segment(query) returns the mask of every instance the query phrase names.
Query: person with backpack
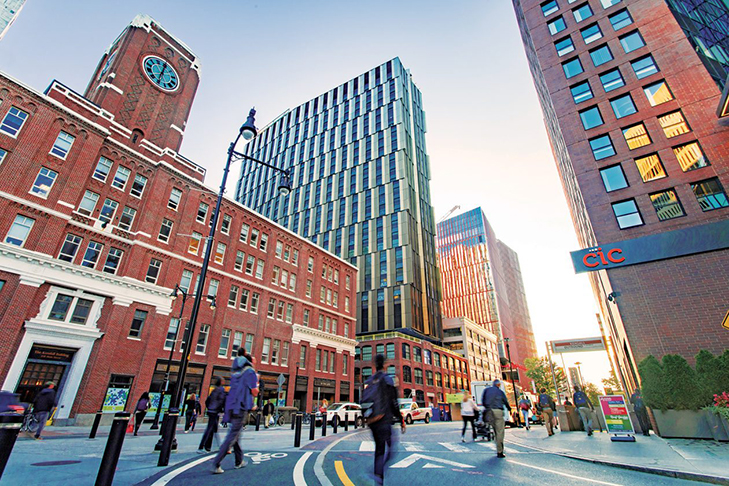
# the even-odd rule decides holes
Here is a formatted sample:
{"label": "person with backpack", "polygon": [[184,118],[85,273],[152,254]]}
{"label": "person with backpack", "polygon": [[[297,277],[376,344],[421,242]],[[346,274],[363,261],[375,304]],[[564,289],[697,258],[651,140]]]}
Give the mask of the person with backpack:
{"label": "person with backpack", "polygon": [[523,394],[519,402],[519,410],[522,415],[527,432],[530,430],[529,419],[529,414],[532,407],[531,403],[527,396]]}
{"label": "person with backpack", "polygon": [[511,408],[504,392],[500,387],[501,381],[497,379],[492,382],[492,386],[484,389],[481,402],[486,409],[487,414],[494,430],[497,453],[498,458],[505,458],[504,449],[505,419],[505,409],[510,412]]}
{"label": "person with backpack", "polygon": [[361,401],[363,412],[363,416],[372,433],[375,444],[374,471],[376,485],[382,485],[384,481],[384,470],[392,450],[392,424],[394,418],[400,425],[402,433],[405,433],[406,427],[404,420],[398,406],[397,397],[397,391],[392,377],[384,373],[385,357],[381,354],[376,354],[375,359],[376,373],[366,382]]}
{"label": "person with backpack", "polygon": [[593,406],[586,394],[579,386],[574,386],[575,391],[573,395],[573,399],[575,406],[578,410],[581,420],[588,436],[593,436],[592,421],[592,414]]}
{"label": "person with backpack", "polygon": [[144,392],[140,397],[136,405],[135,410],[135,418],[134,431],[133,435],[136,436],[138,435],[138,431],[146,415],[146,413],[149,407],[150,401],[149,392]]}
{"label": "person with backpack", "polygon": [[223,411],[226,395],[225,388],[222,386],[223,382],[221,377],[217,376],[213,378],[214,388],[207,398],[205,403],[208,422],[199,445],[198,453],[210,452],[212,447],[213,438],[218,430],[219,415]]}
{"label": "person with backpack", "polygon": [[546,388],[541,388],[537,407],[540,412],[541,410],[542,418],[548,431],[548,436],[554,435],[553,421],[554,417],[554,413],[556,410],[556,406],[552,397],[546,392]]}

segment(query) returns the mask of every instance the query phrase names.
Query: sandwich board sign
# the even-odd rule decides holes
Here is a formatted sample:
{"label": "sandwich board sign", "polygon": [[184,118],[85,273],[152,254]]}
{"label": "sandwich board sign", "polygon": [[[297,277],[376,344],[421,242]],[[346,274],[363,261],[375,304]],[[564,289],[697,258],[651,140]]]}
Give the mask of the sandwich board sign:
{"label": "sandwich board sign", "polygon": [[625,399],[624,395],[603,395],[598,397],[599,404],[604,417],[607,428],[607,432],[614,435],[610,441],[624,441],[635,442],[635,433]]}

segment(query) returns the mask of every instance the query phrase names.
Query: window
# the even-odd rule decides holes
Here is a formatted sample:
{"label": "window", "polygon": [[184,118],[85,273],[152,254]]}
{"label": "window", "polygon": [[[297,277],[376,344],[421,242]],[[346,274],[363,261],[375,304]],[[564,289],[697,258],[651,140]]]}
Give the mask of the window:
{"label": "window", "polygon": [[540,5],[544,16],[546,17],[559,10],[559,7],[556,0],[550,0]]}
{"label": "window", "polygon": [[291,262],[294,266],[298,266],[299,252],[299,250],[295,249],[292,250]]}
{"label": "window", "polygon": [[724,207],[729,207],[729,201],[725,192],[717,177],[690,184],[693,191],[701,208],[704,212]]}
{"label": "window", "polygon": [[264,267],[264,260],[260,259],[257,262],[255,276],[258,279],[263,279]]}
{"label": "window", "polygon": [[219,349],[218,356],[227,357],[228,353],[228,349],[230,341],[231,329],[223,329],[222,331]]}
{"label": "window", "polygon": [[173,222],[165,218],[164,218],[162,223],[160,229],[158,236],[158,240],[164,242],[168,242],[172,231]]}
{"label": "window", "polygon": [[249,310],[248,309],[248,305],[250,293],[250,291],[246,289],[242,289],[240,302],[239,309],[245,311]]}
{"label": "window", "polygon": [[220,283],[220,281],[215,279],[211,279],[209,283],[208,288],[207,296],[208,300],[212,300],[212,298],[217,296],[218,291]]}
{"label": "window", "polygon": [[234,264],[234,269],[239,272],[242,271],[245,257],[245,253],[237,249],[236,254],[236,258]]}
{"label": "window", "polygon": [[[48,317],[51,320],[66,322],[82,325],[86,323],[92,306],[94,302],[91,300],[84,299],[63,294],[57,294],[56,298]],[[69,318],[68,314],[72,305],[74,309]]]}
{"label": "window", "polygon": [[607,44],[605,44],[595,49],[590,51],[590,55],[592,60],[595,67],[597,67],[610,61],[614,58]]}
{"label": "window", "polygon": [[120,190],[124,190],[127,182],[131,173],[130,169],[120,165],[117,170],[112,182],[112,186]]}
{"label": "window", "polygon": [[612,107],[615,114],[616,118],[621,118],[633,114],[637,112],[637,110],[630,94],[626,94],[610,101]]}
{"label": "window", "polygon": [[71,135],[65,132],[61,131],[59,134],[49,153],[64,160],[65,160],[74,142],[75,138]]}
{"label": "window", "polygon": [[623,129],[623,135],[630,150],[633,150],[650,144],[651,140],[643,123],[639,123],[639,124]]}
{"label": "window", "polygon": [[627,9],[624,9],[620,11],[610,16],[609,15],[609,20],[614,30],[617,31],[633,23],[633,21]]}
{"label": "window", "polygon": [[272,278],[271,283],[274,285],[278,286],[278,284],[280,276],[280,269],[278,266],[274,266],[273,269],[272,274]]}
{"label": "window", "polygon": [[610,138],[608,134],[589,140],[589,143],[595,160],[600,160],[612,156],[616,153]]}
{"label": "window", "polygon": [[309,272],[313,272],[314,264],[314,259],[311,255],[308,259],[307,269]]}
{"label": "window", "polygon": [[348,372],[348,368],[349,356],[343,353],[342,358],[342,374],[347,376]]}
{"label": "window", "polygon": [[697,142],[693,142],[673,148],[673,151],[683,172],[686,172],[710,165]]}
{"label": "window", "polygon": [[231,285],[230,291],[229,294],[228,306],[233,307],[235,308],[237,304],[238,300],[239,287],[235,285]]}
{"label": "window", "polygon": [[199,250],[202,238],[202,234],[197,232],[193,232],[190,238],[188,246],[188,252],[197,255]]}
{"label": "window", "polygon": [[251,230],[250,239],[250,245],[254,247],[256,247],[256,246],[258,242],[258,238],[260,233],[258,229],[253,229]]}
{"label": "window", "polygon": [[279,360],[279,356],[281,344],[281,340],[274,340],[273,342],[273,346],[271,352],[271,364],[273,365],[277,365]]}
{"label": "window", "polygon": [[686,215],[674,189],[667,189],[667,190],[649,195],[650,199],[657,214],[659,220],[663,221],[680,217]]}
{"label": "window", "polygon": [[403,382],[408,383],[412,383],[411,368],[410,366],[403,366]]}
{"label": "window", "polygon": [[21,215],[17,215],[5,239],[5,242],[11,244],[22,247],[24,244],[28,235],[34,224],[35,220]]}
{"label": "window", "polygon": [[238,350],[241,346],[243,341],[243,333],[241,332],[236,331],[234,334],[233,340],[232,351],[232,356],[236,356]]}
{"label": "window", "polygon": [[47,197],[54,183],[57,176],[57,172],[50,170],[42,166],[31,189],[30,193],[43,198]]}
{"label": "window", "polygon": [[619,70],[617,68],[600,75],[600,80],[604,90],[606,92],[612,91],[625,85],[625,82]]}
{"label": "window", "polygon": [[7,154],[7,151],[3,149],[0,149],[0,164],[3,162]]}
{"label": "window", "polygon": [[291,291],[295,291],[296,287],[296,274],[292,274],[294,273],[290,274],[289,285],[289,290]]}
{"label": "window", "polygon": [[227,246],[223,243],[219,242],[216,247],[214,258],[215,263],[222,265],[223,265],[224,261],[225,254]]}
{"label": "window", "polygon": [[555,46],[558,56],[562,56],[574,51],[575,49],[573,42],[570,36],[562,39],[555,42]]}
{"label": "window", "polygon": [[424,350],[423,353],[424,360],[423,360],[425,364],[430,365],[432,360],[431,359],[431,355],[432,357],[431,351],[427,350]]}
{"label": "window", "polygon": [[674,98],[666,82],[663,80],[644,87],[644,92],[651,106],[656,106],[674,99]]}
{"label": "window", "polygon": [[164,349],[169,349],[173,348],[176,339],[180,321],[176,318],[171,318],[166,337],[164,345]]}
{"label": "window", "polygon": [[275,316],[276,303],[276,299],[272,298],[270,298],[267,313],[267,317],[273,319]]}
{"label": "window", "polygon": [[299,367],[301,369],[306,369],[306,359],[307,347],[303,345],[302,344],[300,348]]}
{"label": "window", "polygon": [[209,205],[205,203],[201,202],[200,201],[198,211],[196,217],[196,221],[204,224],[206,222],[208,209],[209,209]]}
{"label": "window", "polygon": [[621,2],[623,0],[600,0],[602,5],[604,9],[606,9]]}
{"label": "window", "polygon": [[603,37],[603,35],[599,26],[597,23],[595,23],[585,28],[580,31],[582,37],[585,44],[589,44],[598,40]]}
{"label": "window", "polygon": [[13,106],[11,107],[0,125],[0,130],[10,136],[15,138],[21,129],[27,118],[28,114]]}
{"label": "window", "polygon": [[125,206],[122,214],[119,220],[118,227],[124,230],[130,231],[136,214],[136,210],[132,208]]}
{"label": "window", "polygon": [[279,241],[276,241],[275,250],[275,254],[276,258],[281,258],[283,253],[283,243]]}
{"label": "window", "polygon": [[276,315],[276,319],[280,321],[283,321],[285,304],[283,301],[279,301],[278,304]]}
{"label": "window", "polygon": [[82,241],[82,238],[76,235],[71,234],[67,234],[59,254],[58,259],[68,262],[73,262]]}
{"label": "window", "polygon": [[634,31],[619,38],[621,44],[625,52],[625,53],[629,53],[642,47],[646,45],[640,34],[637,30]]}
{"label": "window", "polygon": [[228,235],[229,233],[232,221],[232,217],[226,214],[224,214],[222,219],[221,226],[221,232],[224,234]]}
{"label": "window", "polygon": [[643,181],[643,182],[647,182],[665,177],[666,177],[666,173],[657,154],[653,154],[635,160],[636,165]]}
{"label": "window", "polygon": [[81,265],[87,267],[91,268],[95,268],[98,261],[100,255],[103,249],[103,245],[100,242],[90,241],[81,263]]}
{"label": "window", "polygon": [[562,64],[563,70],[567,79],[575,76],[585,71],[584,70],[578,57],[576,57]]}
{"label": "window", "polygon": [[206,347],[208,335],[209,334],[210,326],[206,324],[202,324],[200,328],[196,345],[196,354],[205,354]]}
{"label": "window", "polygon": [[192,271],[188,270],[183,270],[180,283],[179,284],[180,289],[187,293],[190,293],[190,288],[192,281],[194,275]]}
{"label": "window", "polygon": [[564,19],[560,16],[551,21],[547,24],[550,34],[554,35],[566,29],[566,25]]}
{"label": "window", "polygon": [[623,170],[620,164],[619,164],[599,170],[606,190],[606,191],[610,192],[628,187],[628,184]]}
{"label": "window", "polygon": [[248,275],[253,275],[253,269],[255,262],[255,257],[249,255],[247,258],[246,265],[245,274]]}
{"label": "window", "polygon": [[[292,323],[293,317],[293,304],[287,304],[286,307],[286,312],[285,321],[288,323]],[[333,322],[336,324],[336,321]]]}
{"label": "window", "polygon": [[259,302],[260,300],[260,294],[254,292],[254,293],[251,294],[251,299],[250,312],[254,314],[257,314]]}
{"label": "window", "polygon": [[105,183],[109,173],[112,166],[112,161],[104,157],[100,157],[92,177]]}
{"label": "window", "polygon": [[285,341],[282,344],[281,358],[280,363],[281,361],[281,366],[287,366],[288,364],[288,359],[290,343]]}
{"label": "window", "polygon": [[118,202],[107,198],[104,203],[101,209],[98,219],[103,222],[107,224],[111,222],[115,214],[116,210],[118,206]]}
{"label": "window", "polygon": [[677,111],[658,117],[658,121],[662,128],[666,138],[672,138],[685,133],[689,133],[691,130],[681,111]]}
{"label": "window", "polygon": [[244,223],[242,225],[239,239],[242,243],[246,243],[247,241],[250,230],[250,226],[249,225]]}
{"label": "window", "polygon": [[408,344],[404,343],[402,343],[402,359],[405,359],[410,360],[410,347]]}
{"label": "window", "polygon": [[422,351],[420,347],[415,346],[414,348],[413,346],[413,361],[418,363],[422,362]]}
{"label": "window", "polygon": [[271,344],[271,339],[269,338],[264,338],[264,340],[261,358],[261,362],[264,363],[268,363],[269,361],[270,352]]}
{"label": "window", "polygon": [[171,191],[168,201],[167,207],[174,210],[178,209],[182,194],[182,191],[174,187]]}
{"label": "window", "polygon": [[368,362],[372,360],[372,347],[370,346],[362,346],[361,351],[362,355],[360,360]]}
{"label": "window", "polygon": [[148,312],[141,310],[135,310],[135,311],[131,326],[129,333],[129,337],[138,338],[141,336],[141,333],[148,314]]}
{"label": "window", "polygon": [[659,70],[652,56],[649,55],[638,59],[631,62],[631,65],[634,71],[637,78],[642,79],[653,74],[658,72]]}
{"label": "window", "polygon": [[267,249],[268,234],[265,233],[261,233],[260,237],[260,241],[259,248],[260,250],[265,252]]}
{"label": "window", "polygon": [[136,174],[130,192],[131,195],[140,199],[147,184],[147,178],[138,174]]}
{"label": "window", "polygon": [[626,229],[632,227],[639,226],[643,224],[642,218],[639,211],[636,203],[634,199],[611,204],[620,229]]}
{"label": "window", "polygon": [[394,360],[395,358],[395,344],[393,343],[387,343],[386,345],[386,349],[385,356],[387,360]]}
{"label": "window", "polygon": [[145,281],[154,284],[156,283],[158,278],[162,262],[159,260],[151,259],[147,272],[145,279]]}
{"label": "window", "polygon": [[586,3],[572,10],[572,12],[576,22],[580,22],[586,19],[592,17],[593,13],[589,5]]}
{"label": "window", "polygon": [[248,334],[246,335],[245,348],[246,350],[249,354],[252,353],[254,341],[254,335],[252,334]]}
{"label": "window", "polygon": [[601,125],[604,123],[598,108],[596,105],[592,107],[587,109],[580,112],[579,113],[584,129],[587,130]]}
{"label": "window", "polygon": [[350,284],[351,280],[350,275],[346,275],[345,282],[345,287],[348,291],[350,288]]}
{"label": "window", "polygon": [[78,212],[87,215],[91,216],[94,210],[99,199],[99,195],[87,190],[79,206]]}

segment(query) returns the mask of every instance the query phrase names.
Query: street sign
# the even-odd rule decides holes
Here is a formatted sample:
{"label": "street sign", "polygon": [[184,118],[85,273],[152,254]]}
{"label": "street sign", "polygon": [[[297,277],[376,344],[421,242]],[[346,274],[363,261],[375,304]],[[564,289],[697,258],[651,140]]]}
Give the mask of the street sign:
{"label": "street sign", "polygon": [[624,395],[607,395],[598,397],[600,407],[605,419],[608,433],[615,434],[635,434],[634,430],[625,400]]}
{"label": "street sign", "polygon": [[284,374],[282,373],[280,373],[277,378],[277,383],[279,386],[280,388],[286,382],[286,378]]}
{"label": "street sign", "polygon": [[577,339],[550,341],[552,352],[556,354],[561,353],[596,351],[605,350],[605,345],[601,337]]}
{"label": "street sign", "polygon": [[729,330],[729,310],[722,321],[722,325],[724,328]]}

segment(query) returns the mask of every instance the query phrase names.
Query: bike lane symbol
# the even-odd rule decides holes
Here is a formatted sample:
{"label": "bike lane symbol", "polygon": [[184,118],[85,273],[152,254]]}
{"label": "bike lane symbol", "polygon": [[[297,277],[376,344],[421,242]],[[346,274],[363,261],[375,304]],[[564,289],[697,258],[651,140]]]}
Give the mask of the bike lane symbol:
{"label": "bike lane symbol", "polygon": [[287,457],[287,453],[270,453],[252,452],[248,452],[243,455],[249,457],[254,464],[260,464],[260,463],[274,459],[279,459]]}

